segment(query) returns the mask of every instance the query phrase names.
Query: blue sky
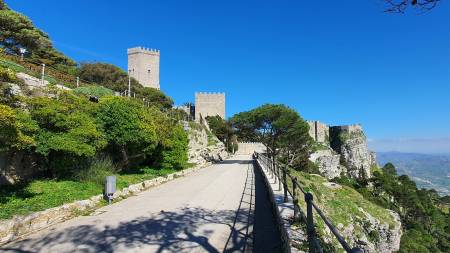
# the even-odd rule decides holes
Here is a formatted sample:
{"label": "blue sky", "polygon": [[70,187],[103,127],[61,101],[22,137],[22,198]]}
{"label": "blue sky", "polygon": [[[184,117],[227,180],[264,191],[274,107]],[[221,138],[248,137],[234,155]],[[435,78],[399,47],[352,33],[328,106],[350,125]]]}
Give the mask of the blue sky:
{"label": "blue sky", "polygon": [[[284,103],[297,110],[304,118],[318,120],[333,125],[361,122],[375,150],[398,150],[408,142],[422,148],[423,152],[450,152],[450,1],[444,1],[433,11],[422,14],[412,11],[404,15],[383,13],[384,7],[381,0],[353,1],[289,1],[193,1],[171,0],[157,1],[131,0],[127,1],[87,0],[70,1],[42,0],[36,1],[6,0],[10,7],[28,16],[55,41],[56,47],[77,61],[96,61],[113,63],[125,69],[127,64],[126,48],[137,46],[161,49],[161,88],[179,104],[194,100],[194,91],[222,91],[227,93],[227,116],[267,103]],[[426,140],[430,148],[417,144],[416,139]],[[434,140],[440,144],[434,146]]]}

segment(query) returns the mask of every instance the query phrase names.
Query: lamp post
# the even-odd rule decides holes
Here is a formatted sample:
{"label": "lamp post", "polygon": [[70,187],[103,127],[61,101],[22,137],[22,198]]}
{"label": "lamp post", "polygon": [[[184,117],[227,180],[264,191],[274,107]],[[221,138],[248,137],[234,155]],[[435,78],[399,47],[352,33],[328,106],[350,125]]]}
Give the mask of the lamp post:
{"label": "lamp post", "polygon": [[20,58],[22,62],[24,59],[24,54],[28,51],[24,48],[19,48],[19,51],[21,55],[21,58]]}
{"label": "lamp post", "polygon": [[45,64],[42,64],[42,67],[41,80],[43,87],[45,83],[44,84],[45,78],[44,80],[45,74]]}
{"label": "lamp post", "polygon": [[128,97],[131,97],[131,70],[129,70],[128,79]]}

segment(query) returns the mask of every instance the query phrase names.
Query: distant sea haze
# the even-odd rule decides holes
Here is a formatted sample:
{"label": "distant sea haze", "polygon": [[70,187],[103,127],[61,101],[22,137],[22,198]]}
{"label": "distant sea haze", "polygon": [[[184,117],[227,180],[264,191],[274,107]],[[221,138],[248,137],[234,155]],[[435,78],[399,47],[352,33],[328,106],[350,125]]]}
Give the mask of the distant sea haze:
{"label": "distant sea haze", "polygon": [[431,154],[445,154],[450,155],[450,137],[444,137],[442,138],[426,138],[404,139],[369,139],[368,144],[370,149],[379,152],[397,152],[408,153]]}
{"label": "distant sea haze", "polygon": [[413,153],[391,152],[377,152],[377,161],[382,166],[388,162],[390,162],[394,164],[397,170],[397,174],[401,175],[404,174],[410,176],[416,183],[419,188],[434,189],[442,196],[446,195],[450,195],[450,154],[425,154]]}

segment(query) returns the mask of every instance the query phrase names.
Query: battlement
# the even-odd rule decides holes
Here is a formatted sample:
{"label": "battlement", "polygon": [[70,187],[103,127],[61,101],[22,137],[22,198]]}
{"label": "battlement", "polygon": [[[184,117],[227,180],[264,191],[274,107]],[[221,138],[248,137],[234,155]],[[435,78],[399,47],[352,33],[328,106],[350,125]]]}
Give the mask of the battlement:
{"label": "battlement", "polygon": [[197,92],[195,93],[196,97],[198,95],[209,95],[207,96],[212,95],[218,95],[222,96],[223,95],[224,97],[225,93],[226,92]]}
{"label": "battlement", "polygon": [[145,87],[149,87],[157,89],[160,89],[160,51],[156,49],[147,48],[143,47],[136,47],[127,49],[128,57],[128,72],[130,76],[134,78],[141,84]]}
{"label": "battlement", "polygon": [[352,124],[350,125],[334,126],[331,128],[338,129],[342,132],[353,133],[358,132],[362,132],[363,130],[361,124]]}
{"label": "battlement", "polygon": [[195,92],[195,119],[198,120],[202,115],[205,119],[208,116],[215,116],[217,115],[224,119],[225,119],[225,92]]}
{"label": "battlement", "polygon": [[127,51],[128,55],[133,54],[141,53],[146,54],[156,55],[160,55],[160,50],[156,49],[141,47],[133,47],[135,48],[131,48],[127,49]]}

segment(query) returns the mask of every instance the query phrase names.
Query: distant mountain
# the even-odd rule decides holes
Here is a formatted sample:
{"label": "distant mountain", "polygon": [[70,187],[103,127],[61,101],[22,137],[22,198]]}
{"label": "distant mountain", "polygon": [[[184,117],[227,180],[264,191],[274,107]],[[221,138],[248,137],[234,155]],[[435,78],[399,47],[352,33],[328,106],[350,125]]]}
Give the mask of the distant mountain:
{"label": "distant mountain", "polygon": [[450,195],[450,155],[440,155],[420,154],[412,153],[390,152],[377,152],[377,161],[382,166],[388,162],[393,163],[397,169],[397,173],[400,175],[405,174],[411,177],[417,184],[418,188],[435,189],[441,195]]}

